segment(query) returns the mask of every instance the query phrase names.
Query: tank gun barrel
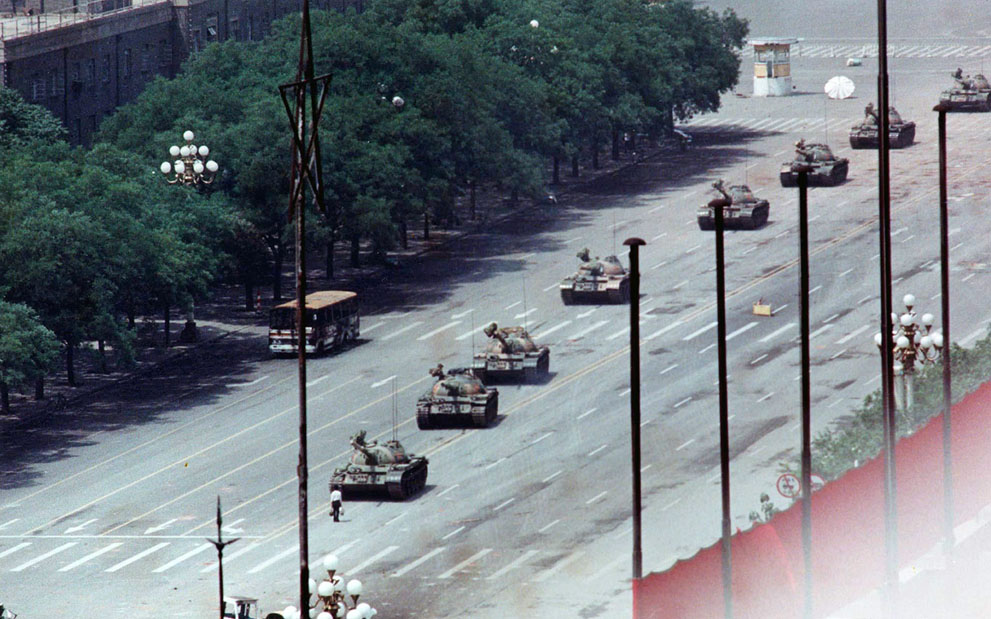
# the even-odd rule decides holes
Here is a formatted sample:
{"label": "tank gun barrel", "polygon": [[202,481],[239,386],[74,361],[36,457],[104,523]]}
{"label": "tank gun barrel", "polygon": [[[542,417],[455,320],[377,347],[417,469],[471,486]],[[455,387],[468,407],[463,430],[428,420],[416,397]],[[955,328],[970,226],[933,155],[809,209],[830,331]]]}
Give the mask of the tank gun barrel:
{"label": "tank gun barrel", "polygon": [[511,352],[511,348],[502,330],[498,328],[497,323],[493,322],[483,330],[488,337],[496,339],[500,342],[504,352]]}

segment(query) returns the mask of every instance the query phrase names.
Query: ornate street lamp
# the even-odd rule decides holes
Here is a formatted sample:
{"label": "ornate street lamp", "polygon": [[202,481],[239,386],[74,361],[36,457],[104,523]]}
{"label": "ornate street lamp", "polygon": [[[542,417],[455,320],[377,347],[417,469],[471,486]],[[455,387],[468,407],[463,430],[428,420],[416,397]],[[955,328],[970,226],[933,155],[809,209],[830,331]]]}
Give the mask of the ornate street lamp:
{"label": "ornate street lamp", "polygon": [[186,144],[182,146],[172,145],[169,150],[169,154],[173,157],[173,163],[163,162],[160,167],[161,172],[167,176],[172,173],[172,178],[167,178],[167,182],[174,184],[190,185],[196,187],[208,185],[212,183],[219,168],[218,164],[211,159],[207,159],[211,149],[202,144],[197,146],[193,143],[194,133],[187,129],[183,134]]}
{"label": "ornate street lamp", "polygon": [[[914,377],[916,364],[922,365],[935,362],[940,359],[944,341],[941,333],[931,331],[934,320],[933,315],[928,313],[922,315],[920,324],[916,313],[913,309],[916,300],[914,295],[906,294],[903,299],[907,311],[899,317],[892,313],[892,322],[898,326],[892,329],[893,358],[896,383],[894,392],[896,409],[904,411],[913,406]],[[882,333],[877,333],[873,339],[880,350],[883,343]]]}
{"label": "ornate street lamp", "polygon": [[[343,577],[336,573],[339,561],[336,555],[330,554],[323,559],[323,565],[329,576],[316,587],[317,600],[310,610],[310,616],[319,619],[370,619],[377,614],[377,610],[365,602],[357,602],[363,591],[362,583],[356,579],[345,582]],[[350,605],[346,599],[350,597]]]}

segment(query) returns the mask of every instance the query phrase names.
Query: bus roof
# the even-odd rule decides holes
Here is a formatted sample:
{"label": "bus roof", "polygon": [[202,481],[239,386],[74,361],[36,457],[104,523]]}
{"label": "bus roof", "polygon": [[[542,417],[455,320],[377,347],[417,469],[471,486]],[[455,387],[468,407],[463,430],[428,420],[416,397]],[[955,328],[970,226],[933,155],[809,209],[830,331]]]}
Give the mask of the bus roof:
{"label": "bus roof", "polygon": [[[333,305],[357,297],[356,293],[348,291],[343,291],[330,290],[326,291],[320,291],[307,294],[305,307],[308,309],[319,309]],[[292,309],[296,308],[296,300],[278,305],[273,309],[278,309],[285,308]]]}

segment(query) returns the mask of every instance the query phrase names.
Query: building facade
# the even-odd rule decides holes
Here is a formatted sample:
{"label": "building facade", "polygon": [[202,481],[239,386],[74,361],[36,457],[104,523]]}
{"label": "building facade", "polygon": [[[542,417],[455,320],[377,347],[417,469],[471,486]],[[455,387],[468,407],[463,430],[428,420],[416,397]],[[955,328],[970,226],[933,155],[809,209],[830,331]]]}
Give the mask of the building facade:
{"label": "building facade", "polygon": [[[68,128],[71,143],[89,145],[102,119],[133,99],[158,75],[173,79],[187,57],[214,41],[263,39],[276,19],[300,10],[300,0],[99,0],[88,2],[77,0],[13,0],[8,4],[0,0],[0,76],[3,86],[16,90],[28,101],[46,107]],[[360,0],[311,0],[311,8],[342,10],[350,6],[361,9]]]}

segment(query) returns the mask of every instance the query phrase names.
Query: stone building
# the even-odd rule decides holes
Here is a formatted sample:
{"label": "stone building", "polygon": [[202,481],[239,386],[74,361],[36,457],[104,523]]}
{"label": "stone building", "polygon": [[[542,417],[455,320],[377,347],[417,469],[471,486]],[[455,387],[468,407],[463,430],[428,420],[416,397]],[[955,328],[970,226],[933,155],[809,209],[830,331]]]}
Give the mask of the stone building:
{"label": "stone building", "polygon": [[[301,9],[300,0],[0,0],[0,76],[3,86],[17,90],[27,101],[47,107],[68,129],[71,143],[89,145],[101,119],[135,98],[155,76],[174,77],[185,59],[211,42],[230,40],[259,40],[267,34],[274,20]],[[361,0],[310,0],[311,9],[343,9],[351,5],[360,10]]]}

